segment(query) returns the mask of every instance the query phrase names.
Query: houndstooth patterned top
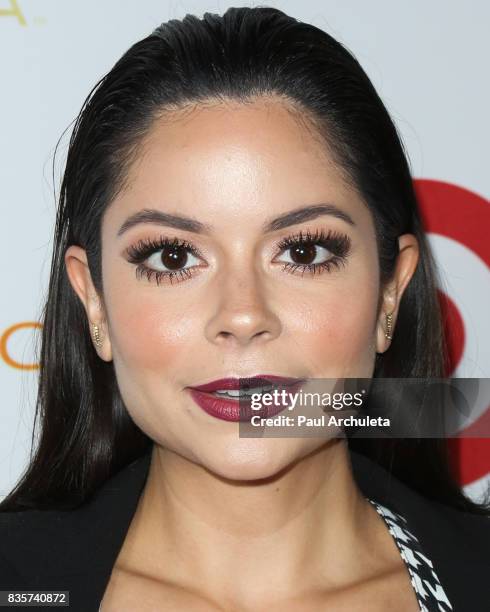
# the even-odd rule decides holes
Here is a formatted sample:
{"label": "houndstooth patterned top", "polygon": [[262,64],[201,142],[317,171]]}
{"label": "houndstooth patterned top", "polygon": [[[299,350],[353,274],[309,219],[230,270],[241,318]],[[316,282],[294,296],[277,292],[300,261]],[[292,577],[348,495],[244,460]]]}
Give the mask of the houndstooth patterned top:
{"label": "houndstooth patterned top", "polygon": [[368,499],[384,520],[395,542],[406,565],[411,578],[411,582],[417,598],[421,612],[446,612],[454,610],[437,576],[432,562],[423,552],[419,541],[408,528],[406,519],[398,513],[390,510],[378,502]]}

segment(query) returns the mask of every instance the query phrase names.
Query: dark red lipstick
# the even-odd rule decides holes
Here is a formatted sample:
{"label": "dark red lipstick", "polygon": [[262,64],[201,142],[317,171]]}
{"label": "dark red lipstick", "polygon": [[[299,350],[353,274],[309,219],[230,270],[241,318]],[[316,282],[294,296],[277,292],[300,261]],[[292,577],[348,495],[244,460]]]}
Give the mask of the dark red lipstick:
{"label": "dark red lipstick", "polygon": [[[250,396],[239,395],[240,392],[256,389],[271,393],[275,390],[293,392],[298,388],[305,379],[264,374],[247,377],[218,379],[202,385],[188,387],[190,394],[198,406],[213,417],[228,421],[249,421],[254,414],[263,417],[271,417],[286,409],[286,404],[265,406],[257,410],[252,409]],[[219,392],[235,392],[235,398],[223,394],[219,396]]]}

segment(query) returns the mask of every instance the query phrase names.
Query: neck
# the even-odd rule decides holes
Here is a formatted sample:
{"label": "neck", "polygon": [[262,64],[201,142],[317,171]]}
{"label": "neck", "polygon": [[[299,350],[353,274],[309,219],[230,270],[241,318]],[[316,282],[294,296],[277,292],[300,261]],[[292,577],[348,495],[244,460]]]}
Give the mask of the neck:
{"label": "neck", "polygon": [[254,595],[260,600],[262,588],[268,593],[273,586],[283,592],[287,585],[304,585],[311,581],[311,589],[318,578],[331,584],[341,584],[348,580],[372,566],[374,540],[379,531],[379,523],[374,510],[360,492],[353,478],[348,449],[345,440],[332,440],[274,476],[263,480],[237,481],[224,479],[175,453],[155,444],[147,481],[118,562],[127,566],[133,566],[155,578],[180,585],[187,585],[191,575],[193,588],[229,597],[231,591],[240,601],[251,600]]}

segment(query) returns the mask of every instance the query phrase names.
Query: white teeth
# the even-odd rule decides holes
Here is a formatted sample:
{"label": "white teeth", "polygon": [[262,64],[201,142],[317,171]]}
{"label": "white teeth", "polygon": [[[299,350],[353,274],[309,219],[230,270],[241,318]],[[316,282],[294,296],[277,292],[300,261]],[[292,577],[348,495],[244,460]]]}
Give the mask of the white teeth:
{"label": "white teeth", "polygon": [[213,393],[220,395],[234,397],[234,398],[241,397],[249,396],[256,393],[263,393],[272,390],[273,386],[261,387],[247,389],[239,389],[218,390]]}
{"label": "white teeth", "polygon": [[233,397],[237,397],[241,394],[239,390],[235,390],[229,389],[231,390],[218,390],[214,392],[217,394],[224,395],[228,395]]}

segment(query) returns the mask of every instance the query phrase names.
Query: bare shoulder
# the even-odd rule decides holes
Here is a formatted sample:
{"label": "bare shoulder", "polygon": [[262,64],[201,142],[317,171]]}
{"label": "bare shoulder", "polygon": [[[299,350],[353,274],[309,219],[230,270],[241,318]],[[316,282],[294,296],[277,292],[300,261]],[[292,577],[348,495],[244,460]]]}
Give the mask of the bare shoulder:
{"label": "bare shoulder", "polygon": [[328,598],[332,608],[339,612],[377,612],[381,610],[385,612],[398,612],[402,610],[406,612],[420,612],[420,608],[405,564],[398,566],[387,572],[360,583],[340,594],[338,600]]}
{"label": "bare shoulder", "polygon": [[207,602],[205,598],[183,587],[153,579],[147,576],[140,574],[115,566],[112,573],[101,603],[100,612],[133,612],[137,610],[141,612],[169,612],[177,610],[185,610],[189,612],[222,612],[222,608]]}

